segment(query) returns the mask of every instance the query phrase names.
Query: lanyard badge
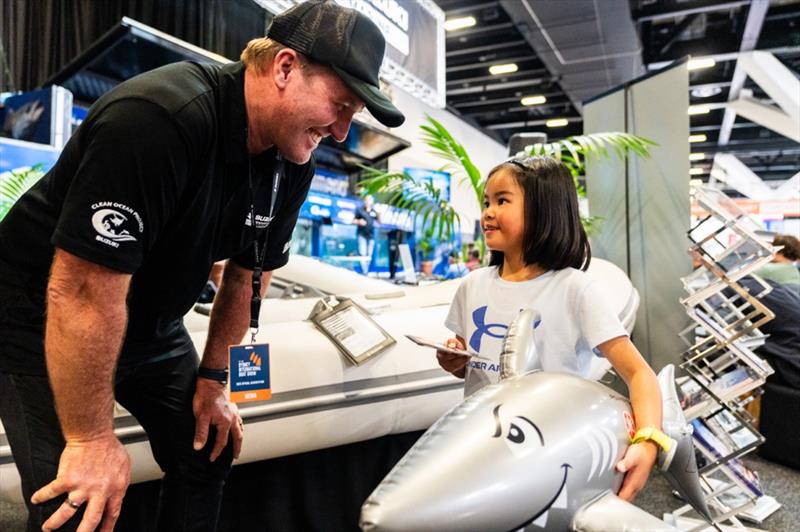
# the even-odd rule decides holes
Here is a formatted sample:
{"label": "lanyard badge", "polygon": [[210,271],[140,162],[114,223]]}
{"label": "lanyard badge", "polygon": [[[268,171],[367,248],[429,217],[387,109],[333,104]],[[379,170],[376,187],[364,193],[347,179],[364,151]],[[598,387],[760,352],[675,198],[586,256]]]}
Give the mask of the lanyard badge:
{"label": "lanyard badge", "polygon": [[267,400],[271,398],[270,372],[269,365],[269,344],[246,345],[229,346],[229,358],[230,398],[232,402],[238,403],[254,401]]}
{"label": "lanyard badge", "polygon": [[237,403],[252,401],[266,400],[271,398],[269,359],[269,344],[256,344],[260,315],[263,264],[267,250],[270,224],[273,218],[278,191],[283,172],[283,158],[277,152],[274,168],[267,226],[264,231],[264,241],[259,250],[259,236],[256,224],[254,190],[252,176],[252,164],[248,158],[248,181],[251,199],[250,212],[250,224],[253,232],[254,268],[252,276],[252,292],[250,304],[250,344],[234,345],[229,347],[230,389],[230,400]]}

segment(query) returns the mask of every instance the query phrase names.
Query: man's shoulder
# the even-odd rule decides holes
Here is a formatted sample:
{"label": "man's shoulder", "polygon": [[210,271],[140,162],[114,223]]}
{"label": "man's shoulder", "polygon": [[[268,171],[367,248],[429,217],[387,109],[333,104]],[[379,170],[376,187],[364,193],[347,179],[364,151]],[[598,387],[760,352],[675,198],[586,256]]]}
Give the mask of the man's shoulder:
{"label": "man's shoulder", "polygon": [[182,116],[181,112],[193,103],[207,100],[209,105],[213,105],[214,101],[213,94],[219,86],[218,72],[220,67],[216,65],[203,65],[192,62],[184,61],[163,66],[132,78],[122,83],[104,95],[96,104],[99,109],[120,101],[137,102],[146,102],[162,109],[169,118],[176,119]]}

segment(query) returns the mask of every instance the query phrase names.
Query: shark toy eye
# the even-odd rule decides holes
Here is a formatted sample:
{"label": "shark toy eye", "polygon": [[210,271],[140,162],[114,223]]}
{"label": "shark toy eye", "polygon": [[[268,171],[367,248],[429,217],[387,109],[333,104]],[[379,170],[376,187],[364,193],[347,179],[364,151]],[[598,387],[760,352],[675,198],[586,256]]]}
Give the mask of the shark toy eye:
{"label": "shark toy eye", "polygon": [[[542,446],[545,446],[544,438],[540,430],[536,424],[525,416],[514,416],[508,423],[508,430],[506,434],[506,439],[510,450],[515,454],[528,452],[526,451],[537,438]],[[495,423],[495,431],[492,437],[499,438],[506,432],[503,427],[504,423],[500,414],[501,405],[497,405],[492,412]]]}
{"label": "shark toy eye", "polygon": [[516,454],[521,453],[526,453],[529,449],[538,448],[537,442],[544,446],[544,440],[541,432],[536,424],[525,416],[515,416],[509,423],[509,428],[506,437],[510,450]]}
{"label": "shark toy eye", "polygon": [[511,442],[519,444],[523,443],[525,440],[525,434],[516,424],[512,423],[511,424],[507,438]]}

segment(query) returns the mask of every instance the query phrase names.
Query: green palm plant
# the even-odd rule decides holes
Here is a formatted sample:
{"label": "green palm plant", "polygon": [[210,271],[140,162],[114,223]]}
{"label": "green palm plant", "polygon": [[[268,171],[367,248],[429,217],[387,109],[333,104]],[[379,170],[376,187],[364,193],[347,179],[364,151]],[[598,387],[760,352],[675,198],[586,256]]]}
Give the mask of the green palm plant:
{"label": "green palm plant", "polygon": [[4,175],[0,176],[0,221],[4,218],[15,202],[32,186],[45,174],[42,165],[35,165],[28,169],[21,169],[13,170]]}
{"label": "green palm plant", "polygon": [[[632,152],[643,158],[648,158],[650,154],[650,148],[658,144],[646,138],[623,132],[606,132],[573,136],[548,143],[540,143],[529,146],[523,152],[519,152],[516,156],[540,156],[556,158],[562,162],[569,170],[573,178],[577,193],[580,198],[586,197],[586,189],[579,183],[579,178],[585,174],[585,164],[588,157],[601,157],[608,158],[613,153],[623,160]],[[599,231],[601,221],[601,217],[581,215],[581,221],[584,229],[589,236]]]}
{"label": "green palm plant", "polygon": [[436,188],[431,181],[421,181],[403,172],[390,172],[362,165],[363,172],[362,179],[359,183],[362,195],[371,195],[393,206],[411,211],[415,216],[423,229],[427,231],[429,238],[435,238],[440,241],[449,239],[460,221],[460,217],[452,204],[443,197],[443,191]]}
{"label": "green palm plant", "polygon": [[[359,184],[365,194],[370,194],[395,207],[410,209],[416,216],[422,216],[423,229],[428,222],[437,228],[436,235],[439,239],[449,239],[460,221],[459,215],[450,203],[443,199],[440,191],[427,181],[421,181],[404,172],[392,172],[364,166],[365,171]],[[577,179],[584,174],[587,157],[610,157],[612,153],[625,159],[631,152],[644,158],[649,157],[650,148],[656,145],[652,140],[617,131],[574,136],[548,143],[531,145],[518,155],[553,157],[562,161],[572,174],[579,197],[585,197],[586,192]],[[470,158],[465,147],[438,121],[427,115],[427,122],[421,125],[421,139],[430,149],[431,154],[446,162],[439,170],[449,172],[453,178],[470,184],[479,209],[483,202],[485,179]],[[599,217],[582,217],[583,225],[588,234],[596,233],[600,221]],[[485,252],[484,241],[480,238],[477,245],[483,259]]]}

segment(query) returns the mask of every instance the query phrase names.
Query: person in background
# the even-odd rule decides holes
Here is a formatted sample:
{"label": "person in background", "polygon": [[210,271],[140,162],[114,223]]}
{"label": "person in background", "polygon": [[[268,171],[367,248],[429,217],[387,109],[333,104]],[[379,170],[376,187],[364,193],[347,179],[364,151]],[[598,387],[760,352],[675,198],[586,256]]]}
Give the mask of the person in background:
{"label": "person in background", "polygon": [[397,262],[400,256],[400,244],[402,244],[404,239],[404,231],[396,228],[387,232],[388,252],[388,258],[389,278],[393,280],[395,279],[397,270]]}
{"label": "person in background", "polygon": [[764,290],[763,286],[750,276],[747,276],[738,281],[749,293],[758,298],[768,309],[774,313],[774,318],[759,326],[759,330],[767,336],[763,345],[756,348],[755,353],[763,357],[773,368],[775,372],[768,380],[800,390],[800,293],[789,285],[766,280],[767,284],[772,288],[768,291]]}
{"label": "person in background", "polygon": [[357,208],[354,221],[357,226],[357,238],[358,252],[361,258],[362,273],[367,275],[371,261],[375,244],[374,234],[375,228],[375,223],[379,221],[379,216],[377,212],[374,208],[374,200],[372,196],[368,195],[363,197],[363,204]]}
{"label": "person in background", "polygon": [[776,252],[772,261],[761,268],[756,272],[760,277],[785,285],[792,289],[796,292],[800,293],[800,272],[797,267],[797,261],[800,260],[800,240],[790,235],[776,235],[772,241],[773,246],[782,246],[782,249]]}
{"label": "person in background", "polygon": [[[251,300],[265,293],[273,270],[287,264],[290,238],[314,174],[313,152],[324,137],[345,140],[354,114],[366,106],[379,121],[392,128],[403,123],[403,115],[380,90],[378,75],[386,44],[380,30],[367,16],[332,2],[310,0],[274,17],[266,37],[250,41],[239,62],[217,65],[181,61],[129,79],[99,98],[70,140],[55,166],[14,205],[0,224],[0,414],[19,474],[29,514],[28,530],[113,530],[132,474],[130,458],[114,431],[115,399],[134,415],[146,431],[153,454],[163,472],[157,520],[159,531],[216,530],[225,480],[243,442],[244,424],[227,392],[228,346],[241,343],[250,322]],[[213,308],[204,354],[200,361],[181,317],[192,308],[208,278],[214,261],[229,258]]]}
{"label": "person in background", "polygon": [[657,456],[658,445],[647,433],[661,428],[661,396],[655,374],[632,343],[617,316],[607,308],[601,290],[585,273],[591,259],[590,244],[580,221],[577,194],[571,174],[562,163],[551,158],[536,157],[506,161],[490,171],[486,184],[481,224],[491,256],[489,266],[472,271],[464,278],[454,298],[445,324],[456,336],[446,341],[446,345],[469,350],[491,360],[491,364],[437,350],[438,363],[447,371],[465,380],[465,394],[469,395],[499,379],[499,361],[504,333],[522,309],[534,309],[540,316],[534,336],[542,370],[587,376],[595,352],[606,357],[627,384],[636,426],[644,441],[630,445],[616,467],[626,474],[618,496],[630,502],[644,486]]}
{"label": "person in background", "polygon": [[479,250],[475,249],[471,249],[468,253],[468,259],[466,263],[466,267],[469,271],[473,271],[481,266],[480,259],[480,254]]}
{"label": "person in background", "polygon": [[448,257],[448,266],[445,278],[448,279],[454,279],[462,277],[468,273],[468,270],[466,266],[461,260],[458,252],[452,251]]}

